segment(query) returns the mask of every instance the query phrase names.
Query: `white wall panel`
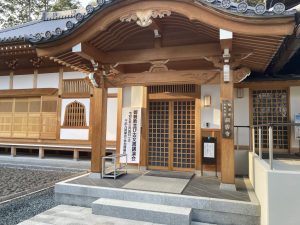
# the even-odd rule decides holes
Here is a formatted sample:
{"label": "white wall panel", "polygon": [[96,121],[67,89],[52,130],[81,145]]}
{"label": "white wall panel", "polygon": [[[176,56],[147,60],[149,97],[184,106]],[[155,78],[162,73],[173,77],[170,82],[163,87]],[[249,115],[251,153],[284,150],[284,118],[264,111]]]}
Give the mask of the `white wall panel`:
{"label": "white wall panel", "polygon": [[[234,108],[234,125],[237,126],[248,126],[250,125],[249,120],[250,116],[249,113],[249,90],[248,88],[244,88],[244,97],[242,98],[237,98],[236,95],[236,90],[235,88]],[[239,144],[242,145],[249,145],[249,129],[247,128],[239,128]],[[235,144],[237,144],[237,129],[235,129]]]}
{"label": "white wall panel", "polygon": [[[221,115],[220,112],[220,85],[202,85],[201,88],[201,97],[202,101],[201,112],[201,127],[203,128],[207,128],[205,123],[209,123],[209,128],[214,128],[218,129],[221,127],[220,120]],[[211,96],[211,106],[209,107],[204,107],[203,103],[204,101],[204,96],[205,96],[207,95]]]}
{"label": "white wall panel", "polygon": [[134,86],[132,87],[127,87],[123,88],[123,108],[128,107],[142,107],[143,103],[143,87],[141,86]]}
{"label": "white wall panel", "polygon": [[88,140],[89,138],[89,129],[60,129],[60,139],[65,140]]}
{"label": "white wall panel", "polygon": [[13,76],[13,89],[32,89],[33,87],[33,77],[35,76],[31,75],[17,75]]}
{"label": "white wall panel", "polygon": [[86,77],[87,75],[83,73],[79,72],[64,72],[63,75],[63,79],[81,79]]}
{"label": "white wall panel", "polygon": [[10,77],[8,76],[0,76],[0,90],[5,90],[9,89],[10,83]]}
{"label": "white wall panel", "polygon": [[38,74],[37,79],[37,88],[58,88],[59,86],[59,74],[57,73],[50,73],[46,74]]}
{"label": "white wall panel", "polygon": [[117,117],[118,103],[118,99],[116,98],[108,98],[107,107],[107,128],[106,139],[112,141],[116,141],[117,131]]}

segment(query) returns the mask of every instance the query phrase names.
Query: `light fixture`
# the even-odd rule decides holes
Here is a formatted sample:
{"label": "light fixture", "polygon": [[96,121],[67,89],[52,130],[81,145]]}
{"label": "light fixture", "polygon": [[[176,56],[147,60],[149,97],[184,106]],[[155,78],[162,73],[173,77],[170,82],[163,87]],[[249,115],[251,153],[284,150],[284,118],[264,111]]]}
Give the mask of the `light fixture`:
{"label": "light fixture", "polygon": [[237,88],[237,98],[244,98],[244,89],[242,88]]}
{"label": "light fixture", "polygon": [[210,107],[211,105],[211,96],[207,95],[205,96],[204,97],[204,107]]}
{"label": "light fixture", "polygon": [[230,65],[226,64],[224,64],[223,68],[224,82],[230,82]]}

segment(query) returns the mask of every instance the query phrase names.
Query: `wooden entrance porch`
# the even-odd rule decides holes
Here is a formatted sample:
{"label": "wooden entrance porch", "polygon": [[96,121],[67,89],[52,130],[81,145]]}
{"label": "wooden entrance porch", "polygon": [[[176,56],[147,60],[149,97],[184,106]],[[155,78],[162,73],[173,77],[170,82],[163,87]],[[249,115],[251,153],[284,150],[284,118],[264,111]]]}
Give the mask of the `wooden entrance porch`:
{"label": "wooden entrance porch", "polygon": [[[182,90],[175,93],[169,90],[157,94],[150,91],[163,86],[194,85],[198,87],[205,84],[220,84],[220,100],[233,103],[234,93],[234,84],[241,81],[250,74],[252,70],[263,72],[286,36],[292,33],[294,28],[294,19],[288,16],[284,17],[279,16],[270,20],[253,17],[245,19],[243,15],[231,14],[227,12],[222,13],[214,7],[186,0],[165,0],[159,1],[127,0],[116,3],[109,1],[105,7],[101,7],[80,26],[69,26],[69,35],[43,39],[35,42],[39,56],[46,56],[58,63],[79,71],[89,74],[87,81],[94,87],[92,110],[92,172],[97,173],[101,172],[101,159],[105,154],[105,141],[107,105],[107,89],[113,87],[122,88],[135,86],[142,87],[142,102],[140,106],[143,112],[141,139],[141,158],[139,166],[165,168],[179,170],[199,170],[201,166],[200,156],[202,151],[200,141],[203,134],[200,128],[201,104],[200,87],[196,97],[193,93],[188,93]],[[233,135],[226,136],[224,124],[219,135],[220,151],[220,167],[222,183],[234,184],[234,148]],[[123,97],[119,97],[119,114],[118,123],[121,123],[121,113],[125,96],[121,89]],[[117,147],[120,148],[120,127],[119,125]],[[160,145],[160,151],[154,150],[153,145]],[[228,125],[233,125],[233,111],[230,115],[232,119]],[[157,138],[157,134],[167,135],[163,138]],[[166,117],[158,117],[163,111]],[[157,124],[164,127],[158,130]]]}

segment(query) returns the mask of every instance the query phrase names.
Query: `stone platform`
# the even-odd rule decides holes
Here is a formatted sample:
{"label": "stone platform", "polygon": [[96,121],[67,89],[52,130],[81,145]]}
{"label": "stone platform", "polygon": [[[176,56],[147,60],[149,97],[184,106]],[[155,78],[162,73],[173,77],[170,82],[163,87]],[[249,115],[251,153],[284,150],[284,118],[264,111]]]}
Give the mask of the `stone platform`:
{"label": "stone platform", "polygon": [[[98,202],[101,207],[96,208],[99,215],[114,216],[112,208],[122,208],[125,214],[127,219],[132,219],[140,209],[138,204],[145,204],[145,215],[150,215],[155,213],[149,210],[148,204],[156,204],[158,208],[164,208],[168,209],[168,206],[187,208],[191,210],[190,218],[193,223],[197,222],[224,225],[230,224],[241,225],[248,224],[255,225],[260,223],[260,205],[253,194],[248,194],[250,191],[243,179],[240,180],[241,184],[236,185],[242,187],[246,190],[240,191],[224,191],[219,189],[219,182],[217,178],[197,177],[193,177],[180,194],[164,193],[157,191],[148,191],[128,189],[122,187],[144,175],[144,172],[134,172],[116,180],[108,179],[92,179],[87,176],[83,176],[63,182],[57,183],[55,187],[56,200],[60,204],[72,205],[92,208],[93,204]],[[109,214],[102,209],[107,208],[113,213]],[[104,203],[100,200],[98,199],[106,199]],[[165,215],[166,217],[169,213],[167,209]],[[126,204],[126,202],[132,202],[132,204]],[[159,222],[154,220],[149,222]],[[135,206],[130,208],[129,205]]]}

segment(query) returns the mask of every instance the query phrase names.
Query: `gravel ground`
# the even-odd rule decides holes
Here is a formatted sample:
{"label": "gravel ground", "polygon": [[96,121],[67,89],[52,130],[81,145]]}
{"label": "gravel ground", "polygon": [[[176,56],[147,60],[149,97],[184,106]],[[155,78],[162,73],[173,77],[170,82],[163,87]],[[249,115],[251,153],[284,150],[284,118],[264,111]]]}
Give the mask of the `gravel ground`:
{"label": "gravel ground", "polygon": [[76,174],[74,172],[66,170],[47,170],[39,168],[19,167],[8,167],[0,165],[0,202],[22,195],[30,193],[48,187],[61,180]]}
{"label": "gravel ground", "polygon": [[54,188],[52,187],[43,191],[32,194],[18,199],[13,200],[7,203],[0,204],[0,225],[14,225],[19,223],[45,211],[56,206],[54,195]]}

